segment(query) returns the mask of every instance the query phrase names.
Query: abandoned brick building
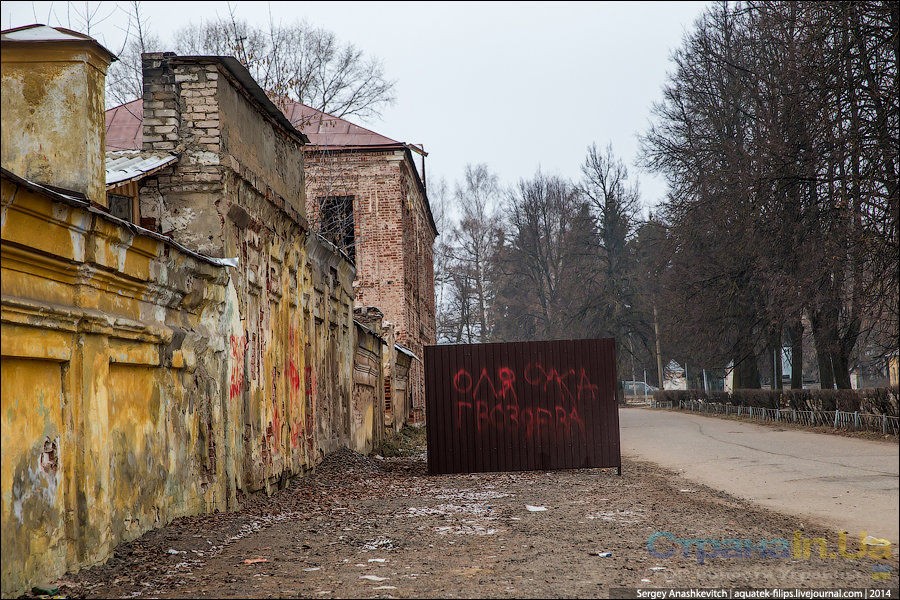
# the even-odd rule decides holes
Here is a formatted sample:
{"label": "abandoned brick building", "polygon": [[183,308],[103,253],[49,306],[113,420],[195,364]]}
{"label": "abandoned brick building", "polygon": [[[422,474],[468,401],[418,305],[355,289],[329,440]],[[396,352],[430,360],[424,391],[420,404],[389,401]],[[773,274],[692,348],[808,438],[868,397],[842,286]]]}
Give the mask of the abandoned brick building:
{"label": "abandoned brick building", "polygon": [[[437,232],[427,196],[423,172],[417,169],[414,154],[424,158],[425,152],[415,145],[397,141],[297,102],[285,101],[280,106],[290,123],[309,138],[310,143],[304,146],[307,212],[311,227],[338,246],[356,265],[355,302],[357,309],[376,308],[383,314],[385,330],[393,333],[401,351],[408,349],[412,359],[407,384],[398,388],[386,380],[385,417],[386,425],[398,428],[406,422],[422,422],[424,418],[424,369],[421,360],[426,345],[435,343],[435,308],[433,262],[433,245]],[[143,100],[138,100],[107,110],[107,149],[112,153],[142,148]]]}
{"label": "abandoned brick building", "polygon": [[0,271],[2,472],[0,478],[0,547],[3,556],[0,595],[13,598],[68,571],[105,561],[116,546],[182,516],[237,508],[246,493],[273,490],[317,465],[325,455],[342,447],[371,453],[395,423],[385,418],[385,380],[391,377],[391,395],[406,389],[411,351],[393,346],[394,334],[379,326],[377,309],[354,311],[356,265],[308,226],[304,166],[307,137],[290,123],[240,63],[233,58],[156,53],[143,56],[144,99],[129,149],[106,153],[105,71],[115,56],[90,37],[66,29],[33,25],[0,32],[2,63],[2,160],[0,164]]}

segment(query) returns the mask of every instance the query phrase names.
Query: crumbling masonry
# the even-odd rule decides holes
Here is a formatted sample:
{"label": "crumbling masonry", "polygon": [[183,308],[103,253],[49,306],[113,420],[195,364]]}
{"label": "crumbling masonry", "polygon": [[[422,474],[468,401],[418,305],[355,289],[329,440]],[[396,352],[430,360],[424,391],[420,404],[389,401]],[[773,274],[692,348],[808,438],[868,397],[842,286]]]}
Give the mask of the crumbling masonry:
{"label": "crumbling masonry", "polygon": [[303,135],[275,108],[242,66],[230,58],[146,54],[141,157],[150,156],[158,166],[115,190],[137,189],[131,221],[112,215],[105,191],[103,90],[106,67],[114,57],[91,38],[66,30],[35,26],[2,33],[2,355],[2,595],[15,595],[76,569],[105,560],[116,545],[180,516],[233,508],[241,492],[271,490],[317,464],[323,455],[342,446],[369,453],[384,433],[385,372],[409,370],[409,356],[396,350],[378,320],[354,321],[354,266],[335,247],[310,232],[306,220]]}

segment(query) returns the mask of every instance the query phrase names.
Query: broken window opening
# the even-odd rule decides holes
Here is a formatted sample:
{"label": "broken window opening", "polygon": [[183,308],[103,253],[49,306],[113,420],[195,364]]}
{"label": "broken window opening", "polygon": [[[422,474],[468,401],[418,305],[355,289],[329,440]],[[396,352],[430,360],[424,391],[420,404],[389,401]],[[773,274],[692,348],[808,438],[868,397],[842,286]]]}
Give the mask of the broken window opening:
{"label": "broken window opening", "polygon": [[327,196],[320,199],[320,232],[322,236],[343,251],[355,262],[355,237],[353,207],[354,196]]}

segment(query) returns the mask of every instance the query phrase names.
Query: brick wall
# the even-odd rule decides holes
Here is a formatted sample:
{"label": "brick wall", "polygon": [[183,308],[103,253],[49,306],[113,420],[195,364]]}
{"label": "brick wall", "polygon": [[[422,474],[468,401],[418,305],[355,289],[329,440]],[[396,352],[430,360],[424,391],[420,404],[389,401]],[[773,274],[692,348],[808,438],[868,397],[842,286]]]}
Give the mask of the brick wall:
{"label": "brick wall", "polygon": [[235,296],[229,340],[229,394],[223,401],[232,413],[240,416],[229,432],[229,472],[243,491],[270,489],[318,462],[322,455],[352,444],[354,439],[371,441],[377,432],[362,433],[352,413],[353,365],[356,335],[352,317],[354,266],[337,254],[332,246],[309,234],[305,218],[304,156],[300,134],[279,121],[260,100],[261,90],[249,90],[239,79],[234,66],[217,58],[184,58],[168,53],[144,54],[144,150],[178,152],[179,159],[175,165],[144,181],[140,194],[142,214],[157,216],[160,229],[185,245],[216,257],[237,258],[237,266],[229,270]]}
{"label": "brick wall", "polygon": [[[415,168],[407,151],[398,149],[365,151],[324,151],[308,148],[306,153],[307,213],[313,230],[321,225],[320,202],[325,196],[353,196],[356,274],[356,306],[376,306],[384,313],[384,322],[395,327],[397,342],[409,348],[421,359],[424,355],[424,345],[435,344],[435,312],[433,262],[434,233],[430,225],[425,198],[419,189]],[[404,417],[408,422],[424,421],[424,369],[421,361],[412,361],[407,391],[412,411]]]}

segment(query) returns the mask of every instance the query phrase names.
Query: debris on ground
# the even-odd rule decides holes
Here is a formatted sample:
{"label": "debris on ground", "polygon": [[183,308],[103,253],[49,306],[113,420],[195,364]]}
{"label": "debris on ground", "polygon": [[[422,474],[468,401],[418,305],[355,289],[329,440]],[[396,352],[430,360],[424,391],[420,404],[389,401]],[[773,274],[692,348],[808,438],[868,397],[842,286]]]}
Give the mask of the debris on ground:
{"label": "debris on ground", "polygon": [[[703,564],[679,551],[664,560],[648,552],[648,537],[657,531],[688,539],[792,539],[800,519],[772,512],[692,482],[696,495],[678,494],[685,482],[669,471],[649,463],[626,460],[622,477],[601,470],[427,475],[423,429],[411,430],[395,457],[380,449],[384,461],[342,449],[329,455],[309,475],[295,479],[269,497],[262,494],[239,497],[240,511],[185,517],[117,547],[106,564],[82,570],[57,583],[63,595],[80,598],[344,597],[432,597],[452,588],[457,597],[604,597],[612,587],[642,587],[641,578],[661,569],[666,587],[869,587],[877,574],[879,586],[897,587],[898,562],[895,547],[892,560],[829,560],[813,552],[809,559],[748,557],[738,561],[706,557]],[[837,550],[838,534],[805,522],[804,538],[825,538]],[[520,518],[523,506],[554,509],[540,518]],[[247,569],[237,566],[249,560],[268,561],[264,567]],[[541,498],[547,506],[525,505],[524,499]],[[176,549],[181,555],[174,561],[167,551]]]}

